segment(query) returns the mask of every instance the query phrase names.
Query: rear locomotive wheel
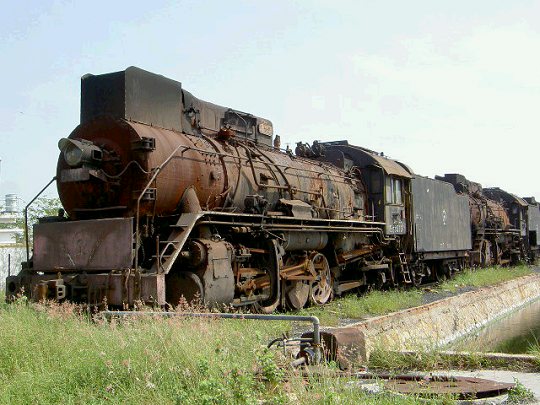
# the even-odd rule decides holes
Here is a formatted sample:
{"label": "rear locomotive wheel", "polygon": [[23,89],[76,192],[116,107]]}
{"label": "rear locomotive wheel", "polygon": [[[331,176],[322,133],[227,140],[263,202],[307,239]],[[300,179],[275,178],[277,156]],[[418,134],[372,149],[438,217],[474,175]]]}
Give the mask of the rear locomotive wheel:
{"label": "rear locomotive wheel", "polygon": [[423,270],[419,268],[414,268],[416,269],[411,270],[411,280],[412,284],[414,287],[418,287],[421,285],[423,280],[424,274]]}
{"label": "rear locomotive wheel", "polygon": [[333,297],[334,289],[334,281],[328,261],[322,253],[314,253],[309,260],[312,262],[317,275],[316,280],[311,285],[310,298],[310,302],[315,305],[323,305],[330,301]]}
{"label": "rear locomotive wheel", "polygon": [[260,258],[256,266],[262,269],[265,274],[265,281],[262,285],[261,291],[262,295],[268,297],[263,300],[253,303],[252,308],[254,312],[265,314],[269,314],[275,311],[281,303],[281,283],[279,275],[279,265],[280,261],[279,250],[276,241],[271,241],[263,248],[268,248],[268,251],[272,254]]}
{"label": "rear locomotive wheel", "polygon": [[436,263],[432,265],[432,280],[435,282],[441,282],[445,281],[448,277],[448,275],[445,270],[444,266],[440,263]]}

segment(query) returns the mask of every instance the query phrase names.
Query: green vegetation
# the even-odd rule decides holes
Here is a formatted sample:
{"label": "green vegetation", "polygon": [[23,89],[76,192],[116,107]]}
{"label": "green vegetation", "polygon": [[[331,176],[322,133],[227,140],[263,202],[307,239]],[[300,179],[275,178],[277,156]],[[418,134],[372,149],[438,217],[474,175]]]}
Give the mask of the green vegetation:
{"label": "green vegetation", "polygon": [[[54,216],[58,215],[58,211],[62,206],[59,198],[39,197],[34,202],[29,208],[27,213],[28,219],[29,241],[31,245],[33,243],[32,236],[32,225],[38,222],[38,218],[49,216]],[[16,236],[15,242],[20,245],[25,245],[25,227],[24,208],[19,212],[18,212],[14,222],[6,224],[0,224],[0,229],[11,229],[15,228],[24,230],[22,234]]]}
{"label": "green vegetation", "polygon": [[461,354],[453,354],[450,352],[444,352],[436,348],[429,349],[421,348],[408,352],[398,352],[385,350],[384,348],[380,348],[373,351],[370,356],[368,365],[371,369],[388,370],[395,372],[407,370],[431,370],[454,369],[464,369],[468,370],[477,369],[511,369],[521,371],[540,371],[540,356],[536,367],[527,362],[523,363],[514,362],[510,363],[503,358],[490,356],[484,353],[478,352],[469,352]]}
{"label": "green vegetation", "polygon": [[323,307],[312,307],[302,310],[300,314],[313,315],[318,317],[323,325],[332,326],[338,325],[340,320],[345,319],[361,319],[370,316],[381,315],[420,305],[422,304],[422,292],[415,289],[407,290],[371,291],[361,296],[349,295],[329,303]]}
{"label": "green vegetation", "polygon": [[537,341],[529,348],[528,353],[529,354],[534,355],[536,358],[536,364],[539,370],[540,370],[540,342]]}
{"label": "green vegetation", "polygon": [[128,403],[141,404],[156,403],[173,404],[190,403],[213,404],[337,404],[415,404],[415,398],[396,397],[386,393],[366,394],[352,377],[337,377],[331,367],[322,368],[331,377],[309,376],[305,378],[287,366],[290,360],[279,351],[266,349],[265,345],[271,337],[277,336],[289,326],[281,322],[231,321],[174,318],[176,319],[147,318],[117,322],[93,321],[76,306],[28,304],[23,300],[13,305],[0,305],[0,375],[3,382],[0,386],[0,403],[20,404],[35,403],[45,404]]}
{"label": "green vegetation", "polygon": [[518,379],[514,379],[515,385],[513,388],[509,390],[508,397],[508,403],[513,404],[525,404],[534,401],[534,396],[533,392],[523,385]]}
{"label": "green vegetation", "polygon": [[521,266],[509,267],[500,267],[496,266],[483,269],[474,269],[476,270],[467,269],[453,278],[441,284],[438,288],[442,290],[448,290],[454,292],[463,287],[482,287],[496,284],[533,273],[530,267],[526,265],[519,265]]}

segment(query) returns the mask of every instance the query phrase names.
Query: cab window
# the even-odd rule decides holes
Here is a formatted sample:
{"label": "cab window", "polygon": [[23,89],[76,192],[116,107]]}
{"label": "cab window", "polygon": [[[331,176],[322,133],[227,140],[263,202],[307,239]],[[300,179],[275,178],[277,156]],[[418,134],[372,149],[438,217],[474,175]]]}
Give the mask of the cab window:
{"label": "cab window", "polygon": [[402,193],[402,180],[398,178],[392,177],[386,177],[386,197],[385,199],[387,204],[403,204]]}

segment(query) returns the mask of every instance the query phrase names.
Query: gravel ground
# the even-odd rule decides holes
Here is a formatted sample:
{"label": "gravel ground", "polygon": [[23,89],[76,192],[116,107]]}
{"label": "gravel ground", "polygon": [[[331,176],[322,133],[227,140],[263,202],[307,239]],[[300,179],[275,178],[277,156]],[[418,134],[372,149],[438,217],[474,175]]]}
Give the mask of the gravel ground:
{"label": "gravel ground", "polygon": [[458,288],[455,292],[450,291],[446,290],[438,290],[430,288],[425,288],[423,291],[422,304],[426,304],[437,301],[442,299],[461,294],[466,292],[473,291],[478,289],[478,287],[465,286],[465,287]]}

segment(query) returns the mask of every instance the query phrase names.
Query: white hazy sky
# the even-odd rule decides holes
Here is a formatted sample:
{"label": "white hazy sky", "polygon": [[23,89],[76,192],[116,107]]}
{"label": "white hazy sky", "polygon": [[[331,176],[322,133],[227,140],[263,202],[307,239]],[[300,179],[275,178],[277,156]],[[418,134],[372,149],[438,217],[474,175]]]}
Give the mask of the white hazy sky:
{"label": "white hazy sky", "polygon": [[271,1],[11,1],[3,0],[0,18],[0,154],[1,162],[0,194],[17,193],[27,202],[54,174],[58,153],[57,140],[69,134],[79,121],[80,77],[87,72],[96,74],[122,70],[132,65],[181,81],[184,87],[202,99],[271,119],[284,144],[302,141],[347,139],[351,143],[380,151],[409,165],[417,173],[429,176],[457,171],[486,186],[498,186],[521,196],[540,195],[538,162],[540,123],[540,1],[505,0],[399,1],[337,0]]}

